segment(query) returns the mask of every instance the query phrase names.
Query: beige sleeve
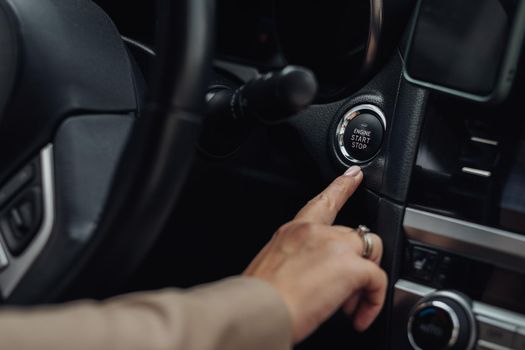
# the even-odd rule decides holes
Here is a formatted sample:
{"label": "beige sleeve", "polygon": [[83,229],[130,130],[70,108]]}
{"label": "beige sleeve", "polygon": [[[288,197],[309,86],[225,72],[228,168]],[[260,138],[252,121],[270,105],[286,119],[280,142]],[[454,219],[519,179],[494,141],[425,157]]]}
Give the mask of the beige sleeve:
{"label": "beige sleeve", "polygon": [[246,277],[237,277],[184,291],[171,289],[126,295],[102,302],[83,301],[57,306],[23,310],[15,309],[0,311],[0,347],[12,350],[24,350],[29,349],[52,350],[72,349],[79,350],[113,350],[158,349],[181,350],[242,350],[287,350],[291,348],[291,323],[286,306],[275,289],[263,281]]}

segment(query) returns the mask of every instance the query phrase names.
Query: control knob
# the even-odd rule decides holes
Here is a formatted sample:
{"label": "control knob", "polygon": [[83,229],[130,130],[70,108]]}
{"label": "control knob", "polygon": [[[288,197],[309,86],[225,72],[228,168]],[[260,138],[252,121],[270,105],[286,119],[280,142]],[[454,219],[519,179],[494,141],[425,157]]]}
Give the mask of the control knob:
{"label": "control knob", "polygon": [[460,293],[448,291],[439,291],[424,298],[413,307],[408,324],[408,335],[409,341],[413,348],[417,350],[468,350],[473,349],[477,338],[476,322],[472,309],[472,302],[465,296]]}

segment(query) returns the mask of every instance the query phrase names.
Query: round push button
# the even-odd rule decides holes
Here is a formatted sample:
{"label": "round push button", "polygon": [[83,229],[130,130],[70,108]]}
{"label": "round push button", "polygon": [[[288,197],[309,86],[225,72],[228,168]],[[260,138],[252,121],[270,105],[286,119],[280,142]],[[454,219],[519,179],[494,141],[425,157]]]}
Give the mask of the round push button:
{"label": "round push button", "polygon": [[378,108],[372,105],[362,105],[352,109],[344,115],[338,126],[337,130],[336,141],[341,155],[349,161],[356,163],[362,163],[370,160],[377,154],[381,147],[383,140],[386,122],[382,111]]}

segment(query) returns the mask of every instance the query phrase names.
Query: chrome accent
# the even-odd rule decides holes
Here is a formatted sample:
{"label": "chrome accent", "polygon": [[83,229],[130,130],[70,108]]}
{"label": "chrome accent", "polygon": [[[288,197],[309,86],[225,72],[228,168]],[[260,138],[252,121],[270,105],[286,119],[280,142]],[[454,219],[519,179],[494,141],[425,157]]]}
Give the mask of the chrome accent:
{"label": "chrome accent", "polygon": [[336,132],[336,143],[340,150],[342,155],[348,160],[354,163],[359,164],[365,163],[370,160],[361,161],[354,158],[350,155],[346,149],[344,142],[344,135],[347,127],[350,122],[355,118],[361,114],[366,111],[370,111],[379,117],[385,131],[386,131],[387,123],[386,118],[382,110],[375,105],[367,104],[363,104],[354,107],[347,112],[345,114],[341,119],[337,127]]}
{"label": "chrome accent", "polygon": [[151,56],[156,56],[156,52],[152,49],[144,44],[140,42],[125,36],[121,36],[122,40],[126,43],[139,49],[143,51]]}
{"label": "chrome accent", "polygon": [[370,20],[369,33],[367,45],[367,50],[365,55],[365,59],[363,68],[365,72],[369,71],[372,68],[378,54],[379,49],[379,45],[383,24],[383,17],[384,7],[383,0],[370,0]]}
{"label": "chrome accent", "polygon": [[477,337],[476,325],[476,321],[471,304],[459,295],[453,292],[447,291],[438,291],[426,295],[417,305],[416,307],[412,309],[407,328],[409,340],[410,344],[417,350],[423,350],[418,348],[413,339],[411,332],[411,327],[414,314],[422,308],[421,305],[439,307],[448,313],[451,317],[454,326],[451,338],[448,344],[448,348],[453,347],[457,341],[460,329],[459,320],[454,310],[444,302],[431,300],[432,298],[443,297],[450,299],[458,303],[463,309],[467,315],[468,320],[470,324],[470,330],[469,341],[466,350],[474,349]]}
{"label": "chrome accent", "polygon": [[423,297],[436,291],[435,289],[422,285],[405,280],[399,280],[395,285],[395,290],[399,290],[413,294],[417,296]]}
{"label": "chrome accent", "polygon": [[517,313],[506,310],[493,306],[478,302],[474,302],[473,307],[474,313],[478,316],[480,316],[485,319],[490,319],[500,323],[518,326],[525,327],[525,316]]}
{"label": "chrome accent", "polygon": [[475,316],[473,311],[473,307],[465,298],[461,296],[456,293],[449,291],[438,291],[430,296],[435,297],[441,296],[453,300],[462,306],[467,315],[470,325],[470,335],[468,344],[466,349],[469,350],[474,348],[476,342],[477,336],[477,332],[476,321]]}
{"label": "chrome accent", "polygon": [[479,340],[478,342],[478,346],[475,348],[478,350],[512,350],[512,349],[495,344],[484,340]]}
{"label": "chrome accent", "polygon": [[[10,264],[4,271],[0,272],[0,291],[4,299],[9,297],[31,265],[41,252],[48,241],[52,231],[55,215],[54,196],[53,147],[50,145],[43,149],[40,155],[42,174],[43,206],[43,218],[41,227],[32,242],[28,247],[20,256],[16,257],[13,256],[6,250]],[[4,238],[0,237],[1,244],[5,246]]]}
{"label": "chrome accent", "polygon": [[477,176],[486,177],[488,178],[492,176],[492,173],[489,171],[483,170],[467,167],[463,167],[462,170],[462,172],[468,174]]}
{"label": "chrome accent", "polygon": [[7,252],[4,245],[1,242],[0,244],[0,271],[1,271],[8,267],[9,263]]}
{"label": "chrome accent", "polygon": [[520,272],[525,272],[525,236],[502,230],[447,217],[407,207],[403,225],[408,238],[415,241],[420,242],[455,253],[461,254]]}
{"label": "chrome accent", "polygon": [[500,142],[492,140],[478,137],[472,137],[469,139],[473,142],[480,143],[493,146],[498,146]]}
{"label": "chrome accent", "polygon": [[460,327],[459,320],[454,310],[445,303],[440,301],[428,301],[420,304],[414,309],[408,323],[407,329],[409,341],[413,348],[417,350],[423,350],[416,344],[411,331],[413,321],[416,313],[423,309],[431,306],[434,307],[439,308],[447,312],[451,319],[453,327],[452,333],[447,346],[449,348],[453,347],[456,344],[459,334]]}
{"label": "chrome accent", "polygon": [[362,255],[362,257],[366,259],[370,259],[371,258],[373,254],[374,246],[373,240],[371,235],[367,233],[362,236],[363,243],[364,245]]}

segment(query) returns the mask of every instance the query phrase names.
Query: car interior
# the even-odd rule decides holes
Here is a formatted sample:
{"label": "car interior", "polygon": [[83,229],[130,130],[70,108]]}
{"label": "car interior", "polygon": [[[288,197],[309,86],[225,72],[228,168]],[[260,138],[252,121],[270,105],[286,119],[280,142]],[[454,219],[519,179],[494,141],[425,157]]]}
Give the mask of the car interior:
{"label": "car interior", "polygon": [[390,280],[385,307],[371,328],[362,334],[353,330],[351,317],[340,311],[297,348],[302,349],[391,349],[396,350],[525,349],[525,112],[520,108],[525,92],[525,0],[250,0],[0,0],[0,263],[0,296],[4,305],[52,304],[83,298],[101,299],[128,292],[169,287],[184,288],[240,274],[281,225],[291,220],[300,208],[352,164],[362,167],[365,181],[338,216],[336,224],[354,227],[365,224],[382,238],[384,246],[382,265]]}

